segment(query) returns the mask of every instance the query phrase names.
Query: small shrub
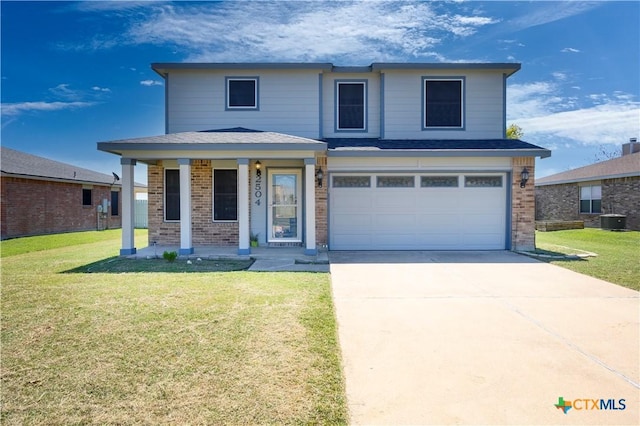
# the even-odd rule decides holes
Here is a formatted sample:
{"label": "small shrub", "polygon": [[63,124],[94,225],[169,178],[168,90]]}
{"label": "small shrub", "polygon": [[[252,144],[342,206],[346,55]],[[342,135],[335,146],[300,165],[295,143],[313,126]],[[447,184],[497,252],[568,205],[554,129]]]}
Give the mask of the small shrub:
{"label": "small shrub", "polygon": [[179,254],[175,251],[170,251],[172,252],[164,251],[163,256],[164,259],[168,261],[166,262],[174,262],[178,255]]}

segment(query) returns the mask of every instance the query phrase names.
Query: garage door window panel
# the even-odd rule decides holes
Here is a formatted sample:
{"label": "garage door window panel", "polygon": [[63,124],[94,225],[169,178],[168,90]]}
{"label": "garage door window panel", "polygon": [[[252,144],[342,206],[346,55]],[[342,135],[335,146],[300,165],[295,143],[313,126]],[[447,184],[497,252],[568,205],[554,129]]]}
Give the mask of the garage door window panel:
{"label": "garage door window panel", "polygon": [[451,188],[459,186],[458,177],[456,176],[421,176],[421,187],[426,188]]}
{"label": "garage door window panel", "polygon": [[502,176],[465,176],[465,187],[472,188],[495,188],[502,187]]}
{"label": "garage door window panel", "polygon": [[379,188],[413,188],[415,185],[415,178],[412,176],[377,176],[376,181],[376,186]]}
{"label": "garage door window panel", "polygon": [[363,188],[371,186],[371,181],[370,176],[333,176],[333,188]]}

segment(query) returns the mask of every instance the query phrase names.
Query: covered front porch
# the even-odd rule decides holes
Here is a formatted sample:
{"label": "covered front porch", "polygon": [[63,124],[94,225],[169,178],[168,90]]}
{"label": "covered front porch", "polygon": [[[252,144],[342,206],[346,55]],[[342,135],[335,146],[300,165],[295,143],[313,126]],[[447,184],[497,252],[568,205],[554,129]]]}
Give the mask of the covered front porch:
{"label": "covered front porch", "polygon": [[[193,254],[179,255],[179,259],[195,262],[199,260],[222,260],[251,259],[256,260],[248,270],[264,272],[270,271],[275,272],[287,271],[294,272],[329,272],[329,266],[328,253],[326,247],[319,247],[315,255],[308,255],[305,247],[253,247],[250,254],[238,254],[237,248],[231,247],[201,246],[194,248]],[[161,259],[164,251],[178,251],[179,247],[175,245],[151,245],[140,249],[126,257],[133,259]]]}
{"label": "covered front porch", "polygon": [[[121,255],[134,255],[138,252],[134,238],[133,184],[134,169],[138,161],[148,164],[149,212],[149,247],[166,246],[176,247],[180,256],[195,255],[205,248],[227,250],[233,246],[236,255],[249,255],[267,246],[288,246],[292,248],[301,248],[305,256],[315,256],[318,252],[316,245],[316,165],[318,156],[324,156],[326,144],[319,141],[270,132],[264,132],[245,129],[227,129],[223,130],[178,133],[152,137],[98,143],[98,149],[120,155],[122,167],[122,240]],[[258,240],[261,247],[252,247],[252,240]]]}

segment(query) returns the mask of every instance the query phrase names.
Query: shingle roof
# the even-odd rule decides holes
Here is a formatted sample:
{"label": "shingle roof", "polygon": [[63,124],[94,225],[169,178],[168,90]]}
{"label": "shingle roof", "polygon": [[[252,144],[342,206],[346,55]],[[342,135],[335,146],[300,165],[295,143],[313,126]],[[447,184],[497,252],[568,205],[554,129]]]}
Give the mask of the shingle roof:
{"label": "shingle roof", "polygon": [[543,158],[550,156],[550,151],[535,145],[517,139],[461,139],[443,140],[439,139],[421,140],[392,140],[373,138],[326,138],[330,151],[345,153],[358,151],[379,152],[404,150],[421,151],[434,153],[439,152],[446,154],[466,154],[471,153],[492,155],[511,154],[516,155],[520,153],[524,156],[539,156]]}
{"label": "shingle roof", "polygon": [[113,176],[97,172],[72,165],[40,157],[5,147],[0,147],[1,158],[0,169],[3,174],[15,175],[33,178],[33,177],[67,181],[75,181],[85,183],[97,183],[111,185],[114,180]]}
{"label": "shingle roof", "polygon": [[327,145],[323,142],[302,137],[273,132],[255,130],[243,128],[233,128],[211,130],[173,133],[155,136],[120,140],[98,143],[98,149],[118,154],[123,150],[183,150],[187,147],[197,145],[197,149],[202,150],[207,149],[242,150],[264,148],[294,150],[325,150]]}
{"label": "shingle roof", "polygon": [[640,176],[640,152],[638,152],[586,166],[567,171],[541,178],[536,180],[535,185],[539,186],[577,182],[602,179],[623,177]]}

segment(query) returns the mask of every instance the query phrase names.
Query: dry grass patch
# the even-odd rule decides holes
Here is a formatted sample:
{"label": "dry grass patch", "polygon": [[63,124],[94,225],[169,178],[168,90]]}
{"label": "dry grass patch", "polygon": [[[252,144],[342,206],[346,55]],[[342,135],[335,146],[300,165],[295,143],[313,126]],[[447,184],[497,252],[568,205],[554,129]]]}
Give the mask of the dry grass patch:
{"label": "dry grass patch", "polygon": [[2,424],[261,424],[344,423],[348,422],[328,275],[311,273],[119,273],[66,274],[60,273],[107,257],[118,247],[116,240],[110,248],[101,243],[22,254],[2,259]]}

